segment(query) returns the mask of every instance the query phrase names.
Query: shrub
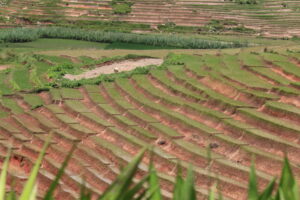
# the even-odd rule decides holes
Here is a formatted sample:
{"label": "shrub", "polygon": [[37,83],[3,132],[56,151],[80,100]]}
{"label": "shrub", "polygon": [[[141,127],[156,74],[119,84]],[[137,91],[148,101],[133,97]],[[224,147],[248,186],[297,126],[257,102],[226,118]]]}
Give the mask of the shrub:
{"label": "shrub", "polygon": [[73,71],[74,67],[72,64],[68,63],[62,63],[64,64],[55,65],[57,66],[52,66],[48,71],[48,77],[52,79],[58,79],[62,78],[65,74],[70,73]]}

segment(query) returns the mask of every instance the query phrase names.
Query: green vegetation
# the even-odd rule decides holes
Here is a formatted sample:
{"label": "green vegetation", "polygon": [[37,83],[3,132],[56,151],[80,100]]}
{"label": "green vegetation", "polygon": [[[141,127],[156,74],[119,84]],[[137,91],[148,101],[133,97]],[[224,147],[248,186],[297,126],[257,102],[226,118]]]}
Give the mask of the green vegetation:
{"label": "green vegetation", "polygon": [[257,32],[253,29],[247,28],[242,24],[240,24],[236,21],[230,20],[212,20],[204,26],[199,28],[198,31],[198,32],[211,33],[219,33],[229,31],[231,31],[239,33],[244,33],[248,34]]}
{"label": "green vegetation", "polygon": [[180,48],[203,49],[211,48],[216,49],[239,47],[245,46],[247,45],[242,43],[236,42],[228,42],[212,41],[200,39],[192,37],[176,36],[171,37],[164,35],[137,34],[129,33],[107,32],[78,29],[67,28],[57,27],[44,27],[42,28],[33,28],[35,29],[25,28],[6,29],[0,31],[0,41],[7,42],[25,42],[32,41],[36,40],[40,38],[52,38],[71,39],[88,41],[99,42],[106,42],[111,43],[118,42],[125,43],[142,44],[156,46],[166,46]]}
{"label": "green vegetation", "polygon": [[251,5],[258,4],[258,0],[235,0],[236,3],[243,4],[250,4]]}
{"label": "green vegetation", "polygon": [[[151,200],[162,200],[162,193],[159,184],[159,177],[151,160],[147,174],[138,181],[134,183],[133,179],[137,172],[146,149],[145,148],[137,154],[127,166],[123,168],[122,172],[113,183],[106,190],[99,198],[103,200],[136,200],[145,198]],[[274,199],[279,200],[283,200],[287,199],[292,200],[300,200],[297,182],[292,172],[288,159],[285,158],[278,186],[275,190],[276,181],[275,177],[266,187],[266,188],[261,191],[258,190],[258,184],[256,178],[255,168],[252,164],[249,180],[248,193],[248,200],[270,200]],[[49,146],[50,138],[48,138],[41,151],[37,160],[36,160],[29,177],[18,199],[13,186],[10,191],[11,192],[6,193],[6,185],[7,173],[9,169],[9,163],[11,151],[8,152],[1,171],[0,182],[0,198],[4,200],[20,200],[37,199],[38,187],[37,178],[42,161],[44,159],[47,148]],[[194,184],[194,176],[193,169],[190,167],[186,174],[186,178],[184,179],[181,167],[177,167],[177,173],[176,182],[173,187],[173,200],[179,200],[183,199],[188,200],[196,200],[196,190]],[[73,146],[57,173],[56,176],[43,197],[38,197],[45,200],[54,199],[54,192],[61,178],[65,172],[67,166],[76,147]],[[87,200],[91,199],[91,193],[83,186],[79,199],[82,200]],[[209,200],[220,199],[222,195],[216,195],[216,189],[217,185],[214,185],[208,195]]]}
{"label": "green vegetation", "polygon": [[131,7],[133,4],[132,2],[124,0],[112,0],[111,3],[113,10],[114,13],[117,14],[127,14],[131,12]]}
{"label": "green vegetation", "polygon": [[34,94],[25,94],[23,97],[25,102],[30,105],[31,109],[35,109],[39,107],[43,106],[44,102],[43,104],[43,101],[38,95]]}

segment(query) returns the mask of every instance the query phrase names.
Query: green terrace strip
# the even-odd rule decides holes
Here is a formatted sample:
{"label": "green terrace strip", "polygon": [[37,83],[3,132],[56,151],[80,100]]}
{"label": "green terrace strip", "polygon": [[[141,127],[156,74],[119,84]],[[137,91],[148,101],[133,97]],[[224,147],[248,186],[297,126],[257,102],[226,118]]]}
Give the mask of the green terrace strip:
{"label": "green terrace strip", "polygon": [[97,42],[109,42],[107,43],[119,42],[141,44],[156,46],[166,46],[179,48],[202,49],[217,49],[239,47],[245,46],[247,45],[237,42],[224,42],[209,40],[200,39],[192,37],[177,36],[173,35],[172,37],[165,35],[154,34],[152,35],[127,33],[107,32],[87,30],[81,29],[77,29],[58,27],[42,27],[40,28],[18,28],[2,30],[0,32],[0,41],[9,42],[25,42],[32,41],[36,40],[40,38],[53,38],[70,39],[90,41]]}
{"label": "green terrace strip", "polygon": [[43,104],[44,104],[42,99],[41,98],[41,97],[36,94],[25,94],[23,97],[25,102],[29,105],[30,105],[31,110],[32,109],[35,109],[39,107],[43,106]]}

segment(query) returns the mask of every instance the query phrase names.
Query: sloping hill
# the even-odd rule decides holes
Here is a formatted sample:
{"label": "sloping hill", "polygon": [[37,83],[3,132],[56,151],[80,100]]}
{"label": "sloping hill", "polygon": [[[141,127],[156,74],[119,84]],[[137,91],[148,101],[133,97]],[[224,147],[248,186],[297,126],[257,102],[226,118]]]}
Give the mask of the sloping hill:
{"label": "sloping hill", "polygon": [[[104,82],[99,85],[87,85],[76,89],[68,88],[54,88],[47,92],[35,93],[18,92],[13,95],[3,95],[0,99],[0,154],[4,156],[11,142],[15,154],[11,162],[10,182],[15,177],[19,186],[26,180],[29,170],[37,156],[48,134],[52,134],[53,140],[39,175],[40,194],[50,183],[73,143],[77,143],[78,147],[61,181],[57,195],[57,199],[74,199],[80,190],[79,184],[85,179],[86,185],[96,194],[103,192],[119,172],[119,166],[127,163],[143,147],[150,144],[154,145],[154,162],[159,174],[164,196],[170,199],[171,183],[174,179],[177,160],[181,160],[184,169],[193,163],[195,173],[197,190],[199,199],[205,199],[209,189],[216,181],[219,189],[227,199],[246,199],[249,169],[253,157],[256,163],[260,186],[265,186],[272,177],[280,174],[284,153],[288,154],[294,172],[299,180],[300,123],[299,53],[288,52],[284,54],[270,53],[247,53],[243,51],[237,55],[222,54],[218,55],[171,55],[165,69],[151,69],[147,75],[135,75],[129,78],[118,78],[112,82]],[[5,77],[0,85],[1,92],[12,88],[15,82],[14,76],[18,75],[23,68],[19,67],[10,75]],[[138,179],[146,172],[150,155],[146,155],[142,165],[140,165]],[[25,77],[28,88],[34,88],[32,68]],[[46,78],[46,74],[40,73],[38,77]],[[61,62],[61,58],[56,57],[56,62]]]}
{"label": "sloping hill", "polygon": [[[236,32],[243,31],[243,26],[256,30],[257,34],[274,37],[288,37],[300,35],[300,18],[299,13],[300,5],[300,1],[296,0],[291,1],[283,0],[254,0],[255,4],[242,4],[237,2],[248,2],[245,0],[241,1],[233,0],[215,0],[211,1],[201,0],[165,0],[161,1],[153,0],[148,1],[140,0],[124,1],[116,0],[112,1],[96,0],[57,0],[53,1],[47,0],[27,0],[25,1],[13,0],[8,1],[8,3],[1,6],[1,21],[4,26],[9,26],[17,24],[27,25],[34,24],[68,24],[75,21],[80,21],[80,25],[86,25],[86,22],[92,23],[98,23],[106,21],[118,21],[142,24],[150,24],[154,29],[157,25],[173,23],[179,26],[185,26],[202,27],[207,24],[212,20],[229,20],[229,27],[235,24],[239,24]],[[135,26],[136,30],[150,30],[150,26]],[[114,5],[122,5],[118,7]]]}

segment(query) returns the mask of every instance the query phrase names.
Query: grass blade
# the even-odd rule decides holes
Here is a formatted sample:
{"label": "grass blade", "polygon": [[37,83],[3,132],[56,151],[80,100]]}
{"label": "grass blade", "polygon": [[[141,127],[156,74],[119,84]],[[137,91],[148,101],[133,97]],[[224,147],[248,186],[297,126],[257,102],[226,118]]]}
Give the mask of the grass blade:
{"label": "grass blade", "polygon": [[133,187],[129,191],[128,190],[124,196],[124,199],[133,199],[134,195],[135,195],[143,188],[143,184],[147,182],[149,179],[149,175],[146,176],[141,180]]}
{"label": "grass blade", "polygon": [[268,200],[272,198],[272,192],[274,188],[276,179],[274,178],[268,185],[265,189],[259,196],[258,200]]}
{"label": "grass blade", "polygon": [[295,198],[299,195],[298,194],[294,194],[294,191],[298,191],[293,188],[297,187],[296,181],[294,177],[288,160],[286,156],[284,160],[284,165],[282,171],[281,178],[279,184],[279,189],[275,199],[279,199],[282,200],[283,197],[283,199],[294,200],[299,200]]}
{"label": "grass blade", "polygon": [[38,159],[37,159],[33,168],[28,179],[20,196],[19,200],[26,200],[30,199],[31,194],[33,191],[36,183],[36,179],[39,171],[40,166],[46,152],[46,150],[49,145],[50,141],[50,137],[49,137],[43,147],[42,150],[39,155]]}
{"label": "grass blade", "polygon": [[110,191],[106,193],[99,198],[101,200],[108,200],[106,199],[113,200],[123,200],[124,198],[124,191],[126,191],[130,188],[132,181],[133,177],[135,174],[138,168],[139,163],[140,163],[147,148],[145,148],[140,152],[139,152],[135,158],[130,162],[128,166],[125,167],[123,171],[118,177],[114,184],[108,189]]}
{"label": "grass blade", "polygon": [[33,188],[32,192],[31,192],[29,200],[36,200],[37,192],[37,183],[36,183]]}
{"label": "grass blade", "polygon": [[251,168],[249,180],[248,191],[248,200],[257,200],[259,196],[259,195],[257,187],[257,182],[256,178],[255,167],[254,163],[252,163]]}
{"label": "grass blade", "polygon": [[7,174],[9,163],[11,152],[11,150],[9,150],[4,162],[3,167],[1,172],[0,181],[0,199],[4,199],[6,191],[6,180]]}
{"label": "grass blade", "polygon": [[7,196],[6,195],[6,200],[16,200],[17,198],[16,199],[16,194],[12,189],[12,192],[11,190]]}
{"label": "grass blade", "polygon": [[184,180],[183,192],[182,190],[183,195],[183,199],[188,200],[196,200],[196,192],[194,186],[194,176],[192,168],[191,167],[189,169],[188,168],[187,177],[185,181]]}
{"label": "grass blade", "polygon": [[214,184],[210,190],[209,195],[209,200],[215,200],[216,184]]}
{"label": "grass blade", "polygon": [[177,169],[177,173],[176,180],[173,192],[173,200],[181,200],[182,198],[182,191],[181,193],[183,187],[184,181],[182,177],[182,169],[180,165],[178,165]]}
{"label": "grass blade", "polygon": [[53,198],[53,194],[56,188],[59,183],[59,181],[62,176],[63,175],[66,168],[69,162],[76,147],[76,145],[73,145],[71,149],[63,163],[56,176],[54,181],[51,184],[44,198],[44,200],[52,200]]}
{"label": "grass blade", "polygon": [[161,200],[162,198],[160,189],[159,185],[160,185],[156,171],[153,166],[154,165],[152,165],[150,173],[149,182],[149,192],[152,193],[151,198],[148,199],[151,200]]}

